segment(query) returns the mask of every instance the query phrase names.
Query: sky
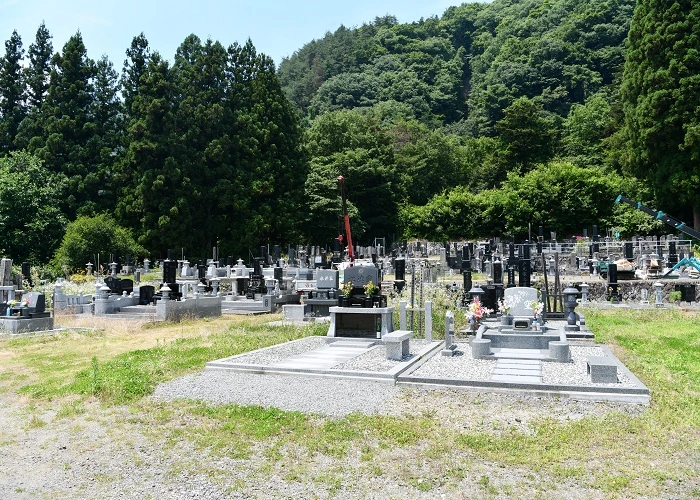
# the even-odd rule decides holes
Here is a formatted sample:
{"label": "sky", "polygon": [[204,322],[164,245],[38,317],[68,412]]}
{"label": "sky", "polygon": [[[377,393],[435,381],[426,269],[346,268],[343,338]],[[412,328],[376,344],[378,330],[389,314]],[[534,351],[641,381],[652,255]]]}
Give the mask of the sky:
{"label": "sky", "polygon": [[52,37],[54,51],[60,51],[71,36],[80,31],[89,57],[95,60],[106,54],[117,70],[122,68],[126,51],[134,37],[143,32],[151,49],[172,62],[176,49],[189,34],[196,34],[203,42],[210,38],[227,47],[235,42],[242,44],[250,37],[257,51],[270,56],[277,65],[307,43],[337,29],[341,24],[348,28],[358,27],[390,13],[401,23],[409,23],[433,16],[441,16],[450,5],[460,5],[462,1],[444,0],[353,0],[349,1],[315,0],[194,0],[142,1],[128,0],[0,0],[0,35],[4,44],[15,29],[20,35],[25,52],[35,39],[37,29],[43,21]]}

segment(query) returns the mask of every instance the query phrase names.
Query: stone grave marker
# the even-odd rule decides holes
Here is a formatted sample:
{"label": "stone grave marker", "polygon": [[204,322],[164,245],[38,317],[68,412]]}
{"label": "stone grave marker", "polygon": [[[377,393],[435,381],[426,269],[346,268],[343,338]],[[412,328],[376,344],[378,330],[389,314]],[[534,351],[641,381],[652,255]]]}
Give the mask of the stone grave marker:
{"label": "stone grave marker", "polygon": [[356,266],[345,269],[344,275],[344,281],[346,284],[349,280],[353,283],[353,287],[356,288],[362,287],[371,281],[378,286],[379,284],[379,270],[373,266]]}
{"label": "stone grave marker", "polygon": [[532,318],[534,315],[534,310],[530,307],[530,303],[538,300],[538,293],[537,289],[528,287],[512,287],[504,289],[504,300],[511,305],[510,314],[516,317],[527,317]]}
{"label": "stone grave marker", "polygon": [[319,269],[316,276],[317,286],[318,289],[338,289],[339,278],[337,270]]}

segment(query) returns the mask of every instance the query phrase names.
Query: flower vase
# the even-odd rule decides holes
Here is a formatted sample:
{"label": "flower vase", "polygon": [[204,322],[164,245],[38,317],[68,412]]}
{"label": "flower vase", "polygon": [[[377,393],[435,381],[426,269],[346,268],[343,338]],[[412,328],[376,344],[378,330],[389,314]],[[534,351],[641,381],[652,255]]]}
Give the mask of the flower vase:
{"label": "flower vase", "polygon": [[501,315],[501,325],[508,326],[512,325],[513,320],[513,316],[508,313]]}

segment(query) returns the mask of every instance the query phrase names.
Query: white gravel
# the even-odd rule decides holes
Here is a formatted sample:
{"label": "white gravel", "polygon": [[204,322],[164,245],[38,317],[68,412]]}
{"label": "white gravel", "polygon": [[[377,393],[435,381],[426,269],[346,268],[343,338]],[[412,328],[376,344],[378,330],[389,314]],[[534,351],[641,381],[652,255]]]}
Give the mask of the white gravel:
{"label": "white gravel", "polygon": [[[401,390],[388,381],[362,379],[362,372],[386,373],[400,364],[410,360],[429,344],[424,340],[411,340],[411,354],[400,361],[386,360],[384,347],[380,345],[352,359],[334,366],[332,370],[347,372],[358,371],[358,379],[348,378],[318,377],[295,374],[284,375],[251,373],[231,370],[212,370],[171,381],[158,387],[154,394],[155,399],[169,400],[181,398],[202,400],[216,404],[231,403],[275,407],[286,410],[321,414],[338,417],[354,412],[369,414],[388,412]],[[436,354],[411,374],[420,377],[453,380],[489,381],[497,362],[472,358],[468,340],[458,340],[454,356],[449,357]],[[572,363],[542,362],[542,384],[564,385],[634,387],[633,383],[622,372],[618,371],[620,382],[616,384],[592,384],[587,374],[586,361],[587,356],[600,356],[605,354],[600,347],[571,345]],[[232,360],[239,364],[265,366],[310,350],[327,347],[325,337],[309,337],[236,357]]]}
{"label": "white gravel", "polygon": [[230,371],[217,371],[213,370],[175,380],[157,387],[153,395],[156,399],[170,400],[180,398],[196,399],[216,404],[234,403],[244,405],[257,405],[265,407],[274,407],[290,411],[296,411],[340,417],[355,412],[366,414],[378,413],[400,390],[391,383],[343,378],[309,377],[292,375],[258,374]]}

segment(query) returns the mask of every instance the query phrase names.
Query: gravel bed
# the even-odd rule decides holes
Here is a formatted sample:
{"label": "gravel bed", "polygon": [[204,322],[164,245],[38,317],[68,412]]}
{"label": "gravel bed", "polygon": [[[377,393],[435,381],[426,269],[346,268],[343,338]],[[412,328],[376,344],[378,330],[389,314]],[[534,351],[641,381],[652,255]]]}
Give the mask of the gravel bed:
{"label": "gravel bed", "polygon": [[411,375],[428,378],[441,378],[453,380],[476,380],[480,381],[489,380],[496,363],[497,362],[491,360],[473,359],[468,341],[455,341],[456,347],[453,356],[444,356],[438,353],[412,373]]}
{"label": "gravel bed", "polygon": [[234,357],[236,363],[245,364],[266,366],[283,360],[290,357],[320,348],[326,345],[326,337],[316,336],[312,336],[262,349],[245,354],[239,355]]}
{"label": "gravel bed", "polygon": [[599,347],[573,346],[572,344],[570,351],[572,359],[572,363],[564,363],[548,362],[542,363],[542,382],[545,384],[560,384],[603,387],[635,387],[635,385],[624,372],[618,370],[617,374],[618,378],[618,383],[608,383],[610,384],[598,383],[594,384],[591,382],[587,372],[587,358],[590,356],[604,356],[605,352]]}
{"label": "gravel bed", "polygon": [[180,378],[158,386],[153,395],[154,399],[169,400],[185,398],[200,400],[215,404],[226,404],[255,405],[339,417],[355,412],[370,414],[385,412],[385,406],[400,390],[397,386],[384,382],[377,382],[364,380],[278,375],[267,374],[263,375],[230,371],[206,371],[197,375]]}
{"label": "gravel bed", "polygon": [[423,339],[417,339],[410,342],[410,354],[403,357],[401,361],[386,359],[386,350],[383,345],[379,345],[371,349],[367,352],[333,367],[334,370],[358,371],[387,372],[390,371],[401,363],[406,362],[414,358],[415,354],[431,343]]}

